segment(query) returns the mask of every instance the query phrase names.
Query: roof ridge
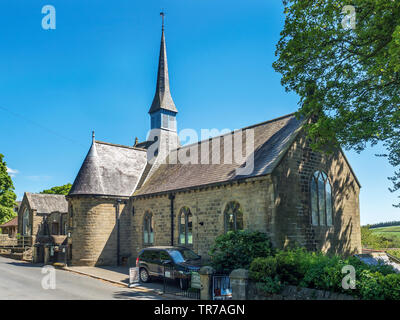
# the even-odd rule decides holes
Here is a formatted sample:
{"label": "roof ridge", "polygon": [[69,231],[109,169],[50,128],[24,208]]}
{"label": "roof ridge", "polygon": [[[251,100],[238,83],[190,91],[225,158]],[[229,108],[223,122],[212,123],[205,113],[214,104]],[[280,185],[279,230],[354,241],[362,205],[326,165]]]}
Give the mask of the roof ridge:
{"label": "roof ridge", "polygon": [[106,145],[111,146],[130,149],[141,151],[146,151],[146,149],[142,148],[135,147],[131,146],[129,146],[118,144],[111,143],[97,140],[96,140],[93,142]]}
{"label": "roof ridge", "polygon": [[33,195],[48,196],[64,196],[66,195],[60,194],[56,194],[46,193],[42,193],[38,192],[40,193],[30,193],[28,194]]}
{"label": "roof ridge", "polygon": [[202,140],[200,140],[196,142],[182,146],[179,147],[171,151],[179,150],[190,146],[192,146],[198,144],[200,144],[205,141],[220,137],[223,137],[232,134],[236,131],[243,130],[241,131],[246,130],[273,122],[295,115],[296,112],[294,112],[289,114],[272,119],[258,123],[248,126],[233,130],[227,133],[223,134],[217,136]]}

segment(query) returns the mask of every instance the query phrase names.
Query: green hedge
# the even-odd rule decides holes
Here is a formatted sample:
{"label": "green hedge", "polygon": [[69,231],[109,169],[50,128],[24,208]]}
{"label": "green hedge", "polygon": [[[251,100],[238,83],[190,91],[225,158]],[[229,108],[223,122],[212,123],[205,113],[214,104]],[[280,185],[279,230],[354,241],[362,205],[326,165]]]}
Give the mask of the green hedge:
{"label": "green hedge", "polygon": [[[218,236],[214,245],[209,253],[213,267],[220,273],[228,273],[235,269],[242,268],[249,269],[251,278],[258,283],[257,286],[265,292],[274,293],[280,292],[283,286],[287,284],[353,295],[363,299],[381,299],[400,300],[400,274],[396,274],[392,267],[383,263],[376,266],[369,266],[356,257],[343,258],[338,256],[329,256],[319,252],[310,252],[302,248],[297,248],[285,250],[273,250],[267,235],[261,232],[237,231]],[[342,289],[342,279],[347,275],[342,273],[342,268],[347,265],[355,267],[356,277],[356,289]]]}
{"label": "green hedge", "polygon": [[[262,288],[267,292],[271,293],[278,292],[283,285],[287,284],[354,295],[363,299],[385,299],[396,300],[400,299],[400,274],[396,274],[391,266],[380,264],[376,266],[371,266],[364,263],[355,257],[343,258],[336,256],[328,256],[321,253],[309,252],[301,248],[289,250],[278,250],[274,256],[262,257],[253,260],[250,266],[250,276],[253,280],[264,284]],[[342,289],[342,280],[346,274],[342,274],[342,268],[347,265],[354,266],[356,273],[356,289]]]}

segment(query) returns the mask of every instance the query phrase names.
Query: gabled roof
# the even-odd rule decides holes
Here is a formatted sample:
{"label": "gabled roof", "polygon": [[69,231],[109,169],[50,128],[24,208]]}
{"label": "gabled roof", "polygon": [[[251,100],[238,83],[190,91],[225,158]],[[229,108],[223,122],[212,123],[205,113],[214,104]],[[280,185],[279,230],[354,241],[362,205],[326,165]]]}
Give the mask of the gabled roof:
{"label": "gabled roof", "polygon": [[69,195],[100,195],[123,196],[130,196],[135,189],[145,167],[147,162],[147,155],[146,150],[137,148],[107,143],[93,140],[92,145],[82,165],[70,191]]}
{"label": "gabled roof", "polygon": [[[220,154],[222,159],[221,164],[200,164],[201,148],[207,147],[206,143],[208,143],[209,154],[212,155],[213,145],[212,140],[205,140],[197,143],[199,164],[182,164],[179,160],[177,164],[168,164],[169,156],[167,159],[167,164],[161,164],[151,177],[149,177],[142,187],[133,194],[136,196],[154,194],[175,190],[179,190],[192,187],[212,184],[265,175],[272,172],[302,126],[302,121],[297,119],[293,113],[285,116],[242,129],[243,145],[246,145],[246,135],[247,130],[254,130],[254,164],[254,169],[251,173],[244,175],[237,175],[236,170],[242,167],[246,161],[236,164],[234,160],[232,164],[224,164],[222,155],[224,155],[224,139],[220,139]],[[197,144],[184,146],[178,149],[184,152]],[[222,138],[228,135],[223,135]]]}
{"label": "gabled roof", "polygon": [[17,226],[18,224],[18,217],[19,216],[15,217],[9,221],[1,225],[0,224],[0,228],[7,227]]}
{"label": "gabled roof", "polygon": [[162,109],[170,111],[177,113],[178,111],[175,105],[170,92],[168,68],[166,49],[165,39],[164,32],[164,25],[162,28],[162,33],[160,49],[158,69],[157,78],[156,90],[154,98],[151,107],[149,111],[150,114],[158,111]]}
{"label": "gabled roof", "polygon": [[25,196],[27,199],[31,210],[35,210],[39,213],[50,213],[54,212],[67,213],[68,211],[68,204],[64,195],[48,194],[37,194],[33,193],[25,192]]}

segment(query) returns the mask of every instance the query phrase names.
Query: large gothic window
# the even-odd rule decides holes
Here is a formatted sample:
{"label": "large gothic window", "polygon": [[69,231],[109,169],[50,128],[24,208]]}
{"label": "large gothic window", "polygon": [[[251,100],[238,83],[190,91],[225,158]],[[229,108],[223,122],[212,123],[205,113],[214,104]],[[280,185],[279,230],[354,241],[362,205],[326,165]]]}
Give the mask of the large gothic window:
{"label": "large gothic window", "polygon": [[193,230],[193,217],[188,207],[184,207],[180,210],[179,219],[179,244],[188,245],[192,245],[193,243],[193,236],[192,238]]}
{"label": "large gothic window", "polygon": [[242,210],[239,203],[235,201],[232,201],[227,204],[224,211],[225,227],[226,232],[231,231],[243,230],[243,215]]}
{"label": "large gothic window", "polygon": [[311,179],[310,191],[311,199],[311,208],[312,224],[318,226],[316,225],[325,226],[332,226],[332,189],[329,180],[327,176],[324,172],[320,171],[316,171],[313,175]]}
{"label": "large gothic window", "polygon": [[154,243],[154,222],[152,218],[152,214],[150,212],[146,212],[145,215],[144,219],[143,230],[144,244],[146,245],[150,245]]}

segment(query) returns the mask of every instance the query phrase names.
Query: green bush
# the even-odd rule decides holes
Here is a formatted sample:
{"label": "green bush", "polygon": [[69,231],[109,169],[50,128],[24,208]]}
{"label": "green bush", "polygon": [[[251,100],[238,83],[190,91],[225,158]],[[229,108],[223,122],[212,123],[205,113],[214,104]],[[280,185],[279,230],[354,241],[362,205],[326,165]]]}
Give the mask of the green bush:
{"label": "green bush", "polygon": [[311,262],[312,257],[305,249],[301,248],[295,248],[290,250],[279,250],[275,255],[277,262],[277,271],[282,281],[287,284],[291,284],[296,285],[303,279],[307,269]]}
{"label": "green bush", "polygon": [[396,274],[389,274],[384,277],[383,282],[383,290],[385,298],[385,299],[390,300],[400,300],[400,275]]}
{"label": "green bush", "polygon": [[253,260],[250,265],[249,274],[250,278],[256,281],[261,281],[265,277],[274,277],[277,273],[277,261],[275,257],[270,256],[265,258],[260,257]]}
{"label": "green bush", "polygon": [[274,276],[276,277],[265,277],[262,282],[257,282],[256,285],[257,289],[262,291],[263,292],[271,294],[272,293],[280,293],[282,289],[282,285],[280,281],[278,276]]}
{"label": "green bush", "polygon": [[265,258],[261,257],[255,259],[251,262],[249,271],[249,275],[251,279],[258,283],[256,285],[259,290],[268,293],[278,293],[282,290],[282,285],[279,277],[277,274],[277,261],[275,257],[271,256]]}
{"label": "green bush", "polygon": [[[259,283],[258,288],[268,293],[278,292],[284,284],[289,284],[304,287],[348,294],[356,296],[363,299],[383,299],[400,300],[400,274],[396,274],[391,266],[381,263],[375,266],[367,265],[356,257],[349,257],[344,259],[338,256],[329,256],[319,252],[309,252],[301,248],[286,250],[278,250],[274,256],[254,259],[250,266],[250,278]],[[342,268],[347,265],[351,265],[355,268],[356,276],[356,288],[347,290],[342,288],[342,280],[346,274],[342,274]]]}
{"label": "green bush", "polygon": [[212,266],[220,273],[228,273],[235,269],[240,268],[249,269],[251,261],[258,257],[266,257],[272,254],[272,246],[266,234],[261,232],[241,231],[237,231],[235,232],[229,232],[216,238],[215,242],[209,253]]}
{"label": "green bush", "polygon": [[368,270],[363,270],[359,276],[358,282],[356,279],[356,285],[357,283],[359,293],[361,298],[367,300],[382,300],[385,298],[383,284],[384,276],[378,272],[372,272]]}

